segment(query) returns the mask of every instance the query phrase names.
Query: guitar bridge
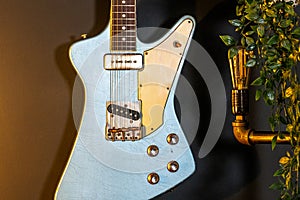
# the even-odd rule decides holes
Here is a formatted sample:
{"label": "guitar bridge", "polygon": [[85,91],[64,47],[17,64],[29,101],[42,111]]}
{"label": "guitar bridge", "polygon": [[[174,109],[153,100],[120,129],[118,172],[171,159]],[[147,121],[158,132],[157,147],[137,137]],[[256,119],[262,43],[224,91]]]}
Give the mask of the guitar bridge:
{"label": "guitar bridge", "polygon": [[140,101],[136,102],[107,102],[106,109],[106,125],[105,136],[106,140],[113,141],[133,141],[140,140],[143,136],[143,132],[141,126],[141,105]]}
{"label": "guitar bridge", "polygon": [[133,141],[140,140],[141,138],[141,131],[140,127],[132,127],[128,128],[124,128],[114,129],[109,129],[107,130],[107,134],[106,138],[107,140],[116,141]]}

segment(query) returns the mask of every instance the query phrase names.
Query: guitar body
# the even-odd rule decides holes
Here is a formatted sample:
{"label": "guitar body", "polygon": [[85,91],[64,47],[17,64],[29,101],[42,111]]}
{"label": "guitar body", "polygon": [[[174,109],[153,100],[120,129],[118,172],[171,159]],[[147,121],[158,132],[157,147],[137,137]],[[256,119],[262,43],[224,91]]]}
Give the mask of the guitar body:
{"label": "guitar body", "polygon": [[[176,87],[184,60],[194,29],[194,20],[188,16],[181,18],[177,23],[168,33],[155,43],[147,44],[143,43],[137,39],[135,55],[141,55],[144,65],[139,69],[123,70],[113,70],[103,67],[111,60],[110,33],[109,27],[98,36],[75,43],[70,49],[70,56],[72,63],[83,83],[85,90],[85,105],[77,137],[73,147],[72,152],[58,186],[55,195],[55,199],[63,200],[88,199],[110,200],[127,199],[150,199],[174,187],[192,174],[195,169],[194,160],[184,134],[176,117],[173,102]],[[141,132],[142,137],[138,139],[130,138],[132,141],[125,141],[125,135],[117,137],[113,131],[108,118],[112,115],[118,115],[108,110],[108,102],[124,102],[125,108],[132,102],[133,107],[129,106],[128,110],[134,110],[134,106],[140,107],[136,110],[140,114]],[[117,95],[117,100],[110,100],[112,93]],[[128,123],[134,123],[131,117]],[[127,55],[133,54],[130,50]],[[127,118],[122,116],[118,118]]]}

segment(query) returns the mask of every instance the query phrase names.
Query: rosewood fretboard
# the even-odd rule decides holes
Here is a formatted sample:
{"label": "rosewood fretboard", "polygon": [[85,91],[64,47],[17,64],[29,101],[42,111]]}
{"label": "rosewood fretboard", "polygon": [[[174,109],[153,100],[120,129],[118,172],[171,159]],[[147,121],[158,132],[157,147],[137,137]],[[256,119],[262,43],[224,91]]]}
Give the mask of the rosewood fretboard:
{"label": "rosewood fretboard", "polygon": [[111,28],[111,50],[114,51],[135,51],[136,49],[136,0],[112,0],[111,3]]}

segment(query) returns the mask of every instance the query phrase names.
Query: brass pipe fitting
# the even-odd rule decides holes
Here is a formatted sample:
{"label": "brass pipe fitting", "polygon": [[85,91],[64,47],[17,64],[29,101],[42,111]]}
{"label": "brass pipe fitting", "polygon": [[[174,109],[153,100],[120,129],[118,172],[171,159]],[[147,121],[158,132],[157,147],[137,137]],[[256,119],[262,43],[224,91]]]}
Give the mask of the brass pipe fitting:
{"label": "brass pipe fitting", "polygon": [[249,137],[250,133],[254,130],[248,128],[248,124],[242,115],[238,115],[237,114],[236,119],[233,123],[232,121],[233,132],[236,139],[236,140],[242,144],[248,145],[252,145],[249,140]]}
{"label": "brass pipe fitting", "polygon": [[[256,131],[252,129],[248,128],[248,124],[246,121],[244,116],[238,115],[237,114],[236,119],[233,123],[232,122],[234,137],[242,144],[248,145],[263,144],[267,144],[271,143],[273,139],[277,134],[276,132],[266,131]],[[283,132],[284,138],[282,139],[278,137],[277,139],[277,143],[280,144],[288,144],[290,141],[290,136],[287,132]]]}
{"label": "brass pipe fitting", "polygon": [[[258,131],[248,128],[248,123],[246,117],[249,111],[249,99],[248,90],[250,69],[245,66],[249,56],[253,55],[253,52],[247,52],[244,48],[240,47],[236,56],[232,57],[228,57],[229,62],[233,88],[232,91],[232,96],[231,100],[232,104],[232,112],[236,117],[236,121],[232,122],[233,132],[236,139],[241,143],[247,145],[262,144],[271,143],[273,139],[278,133],[273,132],[269,131],[268,132]],[[283,133],[285,139],[277,138],[277,143],[286,144],[290,142],[290,135],[287,133]]]}

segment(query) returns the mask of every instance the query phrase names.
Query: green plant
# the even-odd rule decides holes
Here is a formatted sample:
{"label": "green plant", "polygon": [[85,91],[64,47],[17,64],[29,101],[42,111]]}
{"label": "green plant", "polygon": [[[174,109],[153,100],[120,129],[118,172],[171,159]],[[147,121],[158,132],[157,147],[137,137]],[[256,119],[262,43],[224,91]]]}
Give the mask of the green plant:
{"label": "green plant", "polygon": [[271,189],[277,189],[281,191],[280,199],[289,200],[293,200],[300,199],[299,188],[299,174],[300,162],[299,158],[300,146],[300,91],[299,78],[297,74],[297,65],[300,60],[300,45],[299,41],[300,37],[299,16],[295,11],[295,6],[294,2],[288,2],[280,0],[238,0],[236,8],[236,14],[237,18],[229,20],[229,23],[235,27],[235,31],[239,33],[240,37],[238,40],[229,35],[220,35],[222,41],[229,47],[228,56],[231,58],[237,54],[239,45],[251,53],[249,58],[246,63],[246,67],[258,67],[260,71],[260,75],[252,82],[252,86],[257,86],[256,95],[256,100],[263,99],[267,105],[271,106],[272,110],[272,114],[269,118],[270,129],[279,133],[272,139],[272,150],[276,145],[277,137],[284,137],[283,131],[287,132],[291,135],[290,145],[292,149],[279,159],[279,168],[273,176],[277,176],[279,182],[270,186]]}

